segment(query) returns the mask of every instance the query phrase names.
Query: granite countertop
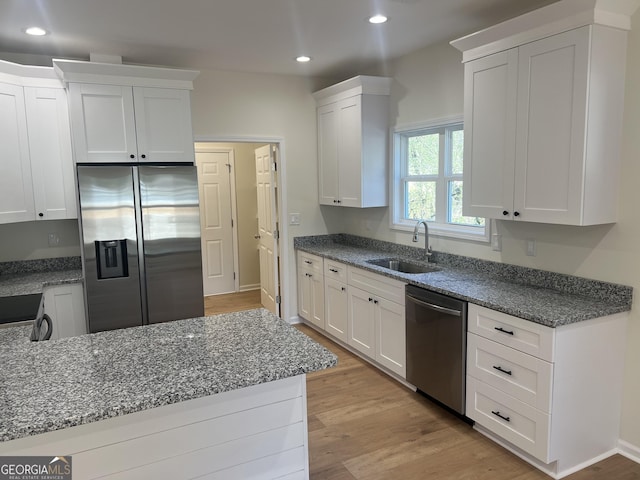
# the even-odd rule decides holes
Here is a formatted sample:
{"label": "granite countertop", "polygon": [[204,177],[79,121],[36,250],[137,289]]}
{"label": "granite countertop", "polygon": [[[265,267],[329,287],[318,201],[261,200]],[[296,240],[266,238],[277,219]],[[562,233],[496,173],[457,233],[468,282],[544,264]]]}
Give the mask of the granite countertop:
{"label": "granite countertop", "polygon": [[346,235],[301,237],[295,239],[294,245],[297,249],[400,280],[413,285],[447,295],[550,327],[555,327],[631,310],[632,287],[509,265],[434,252],[433,259],[439,271],[420,274],[404,274],[370,264],[368,260],[384,258],[402,258],[418,263],[424,258],[424,250]]}
{"label": "granite countertop", "polygon": [[338,362],[336,356],[287,323],[263,309],[109,331],[45,342],[18,342],[0,345],[0,442],[61,429],[289,377],[332,367]]}
{"label": "granite countertop", "polygon": [[83,277],[81,261],[80,257],[61,257],[57,258],[4,262],[0,262],[0,297],[42,293],[43,287],[83,282]]}

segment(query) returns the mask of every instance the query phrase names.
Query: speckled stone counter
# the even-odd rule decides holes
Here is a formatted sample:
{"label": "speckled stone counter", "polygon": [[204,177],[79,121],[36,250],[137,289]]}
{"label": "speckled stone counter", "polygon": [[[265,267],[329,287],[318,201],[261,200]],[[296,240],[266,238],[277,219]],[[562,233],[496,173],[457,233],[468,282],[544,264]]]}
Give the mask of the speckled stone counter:
{"label": "speckled stone counter", "polygon": [[45,342],[0,344],[0,441],[6,441],[83,424],[294,376],[331,367],[337,363],[337,357],[290,325],[263,309],[254,310],[111,331]]}
{"label": "speckled stone counter", "polygon": [[0,296],[9,296],[42,293],[44,287],[82,282],[83,278],[80,257],[63,257],[59,258],[24,261],[0,262]]}
{"label": "speckled stone counter", "polygon": [[434,272],[419,274],[404,274],[369,264],[368,260],[384,258],[404,258],[414,262],[424,262],[424,250],[412,247],[340,234],[294,238],[294,248],[371,271],[418,286],[551,327],[556,327],[631,310],[632,287],[509,265],[435,252],[431,260],[440,270]]}

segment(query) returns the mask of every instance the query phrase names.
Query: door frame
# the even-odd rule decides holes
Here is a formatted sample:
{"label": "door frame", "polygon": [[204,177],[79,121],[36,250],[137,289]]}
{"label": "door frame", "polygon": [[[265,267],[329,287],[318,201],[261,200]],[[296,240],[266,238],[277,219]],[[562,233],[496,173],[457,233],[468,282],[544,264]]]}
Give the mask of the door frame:
{"label": "door frame", "polygon": [[280,317],[291,324],[291,303],[289,299],[289,293],[291,289],[289,270],[290,264],[290,245],[288,229],[288,224],[283,216],[284,212],[288,212],[287,199],[285,144],[285,139],[281,137],[259,136],[217,135],[195,135],[194,142],[242,143],[256,143],[273,144],[277,146],[278,154],[277,158],[278,168],[275,173],[278,187],[276,193],[277,209],[276,216],[279,227],[278,255],[279,259],[279,273]]}
{"label": "door frame", "polygon": [[[239,262],[238,241],[238,235],[237,224],[238,226],[237,214],[235,172],[235,151],[231,148],[217,147],[211,142],[197,142],[200,143],[212,143],[210,146],[194,147],[194,153],[229,153],[229,161],[231,168],[229,178],[230,186],[231,216],[233,224],[232,228],[233,255],[234,271],[236,274],[234,277],[234,291],[239,292]],[[197,166],[197,160],[193,163]],[[200,185],[200,179],[198,179],[198,185]]]}

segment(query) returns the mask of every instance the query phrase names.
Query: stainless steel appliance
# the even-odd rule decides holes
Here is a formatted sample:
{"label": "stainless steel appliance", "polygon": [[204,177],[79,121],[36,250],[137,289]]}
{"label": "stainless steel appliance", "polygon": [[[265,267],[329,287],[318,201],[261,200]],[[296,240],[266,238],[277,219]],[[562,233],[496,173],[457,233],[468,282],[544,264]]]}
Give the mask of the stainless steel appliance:
{"label": "stainless steel appliance", "polygon": [[467,302],[462,301],[407,284],[406,291],[406,317],[407,381],[418,388],[422,392],[458,413],[464,416],[465,408]]}
{"label": "stainless steel appliance", "polygon": [[200,316],[204,315],[197,176],[195,166],[126,166],[118,165],[96,166],[82,165],[77,167],[89,331],[94,332]]}

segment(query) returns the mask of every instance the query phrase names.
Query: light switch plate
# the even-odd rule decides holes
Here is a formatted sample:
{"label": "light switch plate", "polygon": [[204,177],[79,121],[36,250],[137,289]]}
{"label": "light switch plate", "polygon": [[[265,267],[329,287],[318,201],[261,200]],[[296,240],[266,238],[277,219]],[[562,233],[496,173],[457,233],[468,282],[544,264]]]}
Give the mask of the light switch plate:
{"label": "light switch plate", "polygon": [[290,217],[289,224],[292,225],[300,225],[301,219],[301,214],[299,213],[290,213],[289,219]]}
{"label": "light switch plate", "polygon": [[535,256],[536,254],[536,243],[534,239],[528,239],[527,242],[527,256]]}
{"label": "light switch plate", "polygon": [[48,245],[49,247],[53,247],[58,246],[60,242],[60,238],[58,234],[54,232],[48,234]]}

